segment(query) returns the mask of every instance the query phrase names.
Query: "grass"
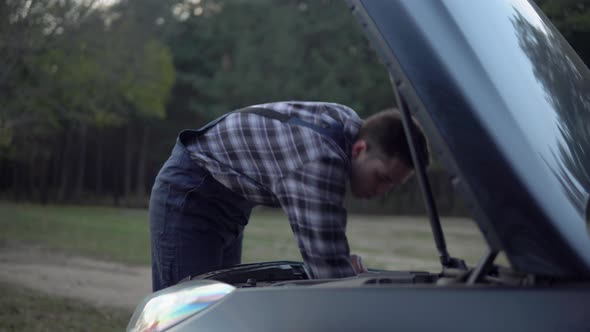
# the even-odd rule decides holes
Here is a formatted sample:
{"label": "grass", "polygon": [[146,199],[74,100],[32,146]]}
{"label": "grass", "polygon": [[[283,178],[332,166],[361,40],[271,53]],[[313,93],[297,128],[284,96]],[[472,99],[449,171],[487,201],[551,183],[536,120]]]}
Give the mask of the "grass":
{"label": "grass", "polygon": [[30,243],[47,248],[105,260],[134,264],[149,264],[149,243],[147,210],[95,207],[73,206],[44,206],[25,204],[0,203],[0,241],[7,243],[13,242]]}
{"label": "grass", "polygon": [[[9,243],[13,242],[33,244],[45,248],[95,258],[129,264],[146,265],[150,263],[149,252],[150,248],[147,210],[137,209],[73,206],[45,206],[0,202],[0,242]],[[433,270],[439,269],[438,258],[428,220],[422,217],[387,217],[352,215],[348,219],[348,236],[352,252],[360,254],[367,265],[377,268],[400,269],[412,269],[419,268]],[[281,211],[265,209],[255,209],[245,232],[243,252],[243,262],[250,262],[274,260],[302,260],[286,217]],[[474,224],[464,219],[442,219],[450,253],[474,263],[484,254],[485,244]]]}
{"label": "grass", "polygon": [[[124,263],[146,265],[150,263],[150,248],[147,210],[118,208],[71,206],[47,206],[7,203],[0,203],[0,228],[4,231],[0,232],[0,242],[9,243],[13,242],[34,244],[48,249],[62,251],[83,256]],[[292,259],[301,260],[286,218],[275,212],[273,213],[262,213],[253,216],[251,224],[247,227],[244,245],[244,262],[267,260]]]}
{"label": "grass", "polygon": [[33,332],[40,331],[119,331],[124,330],[132,314],[122,310],[106,308],[97,308],[83,302],[41,294],[37,292],[8,283],[0,282],[0,327],[0,331],[28,331]]}

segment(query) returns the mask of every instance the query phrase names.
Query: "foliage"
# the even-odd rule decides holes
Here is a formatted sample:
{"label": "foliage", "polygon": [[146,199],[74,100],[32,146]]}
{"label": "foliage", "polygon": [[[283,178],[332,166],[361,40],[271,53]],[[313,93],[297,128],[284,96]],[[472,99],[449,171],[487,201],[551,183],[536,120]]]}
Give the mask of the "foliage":
{"label": "foliage", "polygon": [[225,1],[221,10],[190,17],[179,28],[171,40],[178,75],[177,93],[186,99],[186,104],[181,106],[208,119],[232,109],[263,102],[294,99],[315,100],[325,100],[343,103],[356,109],[362,114],[392,106],[393,97],[386,73],[377,62],[376,57],[344,4],[338,1],[315,1],[311,2],[289,1]]}
{"label": "foliage", "polygon": [[[6,107],[2,115],[2,127],[15,133],[25,128],[40,132],[46,137],[54,136],[67,123],[81,123],[92,126],[103,126],[116,125],[128,120],[131,113],[145,117],[165,117],[164,107],[173,81],[173,70],[171,56],[166,47],[156,40],[147,40],[132,49],[127,48],[128,42],[139,28],[127,29],[133,22],[118,23],[115,19],[105,20],[105,10],[94,9],[90,1],[44,1],[27,2],[6,1],[2,12],[5,26],[0,35],[5,68],[0,84],[4,87],[0,100]],[[15,32],[30,42],[24,44],[13,36]]]}
{"label": "foliage", "polygon": [[552,22],[564,36],[580,56],[586,64],[590,64],[590,5],[587,1],[573,0],[537,0],[537,2],[545,14],[550,18]]}
{"label": "foliage", "polygon": [[164,118],[166,114],[165,105],[170,90],[174,81],[174,70],[168,49],[160,43],[154,40],[150,40],[144,47],[139,60],[133,65],[137,66],[137,70],[127,70],[121,78],[121,85],[125,101],[132,105],[140,117],[157,118]]}
{"label": "foliage", "polygon": [[[25,196],[46,201],[52,196],[50,190],[59,191],[58,199],[68,198],[72,188],[78,194],[83,190],[88,146],[94,142],[86,136],[92,134],[100,140],[103,131],[122,127],[131,122],[141,123],[166,117],[166,105],[174,79],[172,56],[164,42],[155,34],[144,35],[145,27],[134,7],[125,2],[118,6],[106,7],[97,6],[94,0],[62,0],[13,1],[9,0],[0,4],[1,29],[0,34],[0,103],[4,106],[0,115],[0,168],[6,164],[12,176],[0,178],[0,184],[10,182],[13,191],[22,192]],[[99,168],[94,174],[107,172]]]}
{"label": "foliage", "polygon": [[[110,204],[145,205],[151,183],[169,153],[179,130],[198,126],[220,114],[236,108],[263,102],[294,99],[333,101],[349,105],[362,115],[393,106],[393,96],[387,75],[344,2],[339,0],[120,0],[108,7],[95,0],[7,0],[0,3],[0,142],[0,192],[11,199],[47,202],[99,202]],[[536,0],[586,63],[590,58],[590,13],[587,4],[574,0]],[[445,181],[445,176],[437,173],[431,181],[444,207],[441,212],[454,213],[464,210]],[[421,213],[419,192],[403,189],[390,200],[402,202],[407,213]],[[387,206],[398,211],[398,206],[388,201]]]}

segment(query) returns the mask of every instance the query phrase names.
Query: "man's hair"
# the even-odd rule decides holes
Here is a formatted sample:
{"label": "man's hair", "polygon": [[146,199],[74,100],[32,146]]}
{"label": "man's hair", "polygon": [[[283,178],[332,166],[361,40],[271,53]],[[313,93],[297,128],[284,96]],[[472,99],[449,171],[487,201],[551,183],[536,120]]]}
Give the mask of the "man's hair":
{"label": "man's hair", "polygon": [[[375,114],[366,119],[359,132],[358,139],[364,139],[367,143],[367,152],[371,151],[388,158],[397,157],[406,165],[412,168],[415,167],[412,159],[409,145],[404,131],[401,113],[396,109],[388,109]],[[414,135],[413,141],[418,157],[426,168],[430,163],[428,143],[422,129],[414,119],[409,123],[412,127]]]}

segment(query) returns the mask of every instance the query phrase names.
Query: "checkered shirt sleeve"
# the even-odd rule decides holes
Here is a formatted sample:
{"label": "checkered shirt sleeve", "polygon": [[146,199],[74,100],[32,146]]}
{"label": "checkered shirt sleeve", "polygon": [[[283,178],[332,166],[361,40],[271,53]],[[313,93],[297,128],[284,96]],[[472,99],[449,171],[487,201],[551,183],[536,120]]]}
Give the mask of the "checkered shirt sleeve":
{"label": "checkered shirt sleeve", "polygon": [[350,262],[348,241],[345,233],[346,227],[346,209],[342,206],[345,192],[345,180],[347,172],[345,166],[340,158],[334,157],[327,157],[304,164],[290,173],[275,184],[274,191],[284,209],[287,213],[300,250],[307,267],[313,278],[337,278],[353,276],[356,274]]}

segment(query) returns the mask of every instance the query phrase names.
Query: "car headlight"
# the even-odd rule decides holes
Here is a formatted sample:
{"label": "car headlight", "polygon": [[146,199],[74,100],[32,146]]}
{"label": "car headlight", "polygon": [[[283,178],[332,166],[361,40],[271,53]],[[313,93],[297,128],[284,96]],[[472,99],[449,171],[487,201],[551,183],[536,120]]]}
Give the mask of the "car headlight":
{"label": "car headlight", "polygon": [[182,283],[155,293],[145,299],[142,305],[138,306],[131,319],[127,327],[127,331],[137,332],[158,331],[163,331],[200,312],[220,300],[233,291],[236,288],[230,285],[214,281],[202,280],[197,280]]}

